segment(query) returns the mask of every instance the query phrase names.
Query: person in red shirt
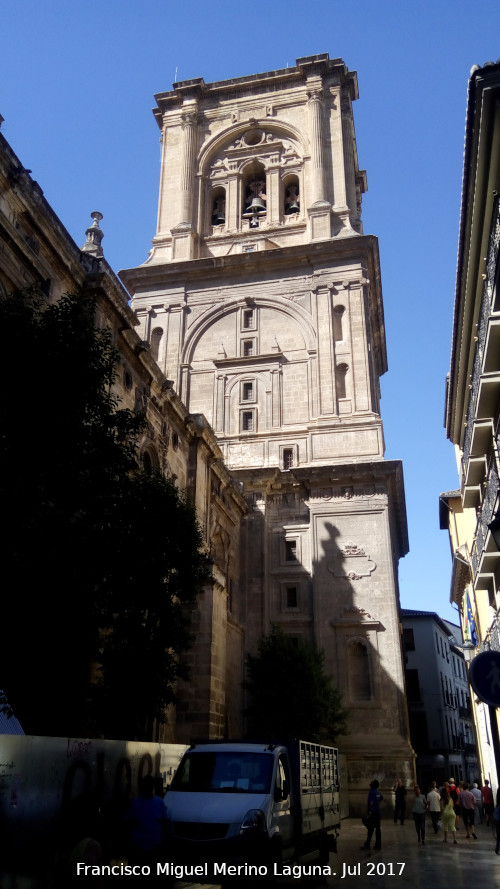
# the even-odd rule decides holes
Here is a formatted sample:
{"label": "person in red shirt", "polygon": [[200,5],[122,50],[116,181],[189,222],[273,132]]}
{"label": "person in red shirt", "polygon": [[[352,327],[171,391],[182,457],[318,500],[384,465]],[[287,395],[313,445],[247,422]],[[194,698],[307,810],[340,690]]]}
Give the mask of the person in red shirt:
{"label": "person in red shirt", "polygon": [[491,821],[494,807],[493,793],[488,780],[485,780],[482,788],[481,789],[481,796],[483,804],[483,807],[486,818],[487,826],[490,826]]}

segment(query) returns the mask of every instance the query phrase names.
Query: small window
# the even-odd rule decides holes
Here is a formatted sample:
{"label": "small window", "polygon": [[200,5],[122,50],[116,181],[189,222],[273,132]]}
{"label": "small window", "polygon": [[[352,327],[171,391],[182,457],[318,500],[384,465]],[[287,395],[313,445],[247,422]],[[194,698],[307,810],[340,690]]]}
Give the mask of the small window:
{"label": "small window", "polygon": [[243,329],[250,329],[248,330],[254,329],[255,324],[254,323],[254,309],[248,309],[243,311],[243,315],[242,322]]}
{"label": "small window", "polygon": [[412,628],[403,628],[403,637],[404,647],[406,651],[415,651],[414,633]]}
{"label": "small window", "polygon": [[285,540],[285,560],[288,562],[293,562],[297,561],[297,539]]}
{"label": "small window", "polygon": [[163,333],[163,329],[158,327],[153,330],[151,335],[151,339],[150,346],[151,354],[155,361],[158,361],[160,349],[160,344],[162,339]]}
{"label": "small window", "polygon": [[347,388],[346,379],[348,372],[348,366],[345,364],[341,364],[336,367],[336,375],[335,379],[337,399],[345,399],[347,394]]}
{"label": "small window", "polygon": [[343,329],[343,318],[345,310],[344,305],[339,305],[334,308],[333,313],[333,324],[334,342],[342,342],[344,338]]}
{"label": "small window", "polygon": [[297,586],[286,586],[286,609],[298,609],[298,591]]}
{"label": "small window", "polygon": [[283,451],[283,469],[286,470],[293,468],[294,464],[294,452],[292,448],[285,448]]}
{"label": "small window", "polygon": [[249,357],[255,354],[255,339],[250,339],[248,340],[242,340],[242,353],[244,357]]}
{"label": "small window", "polygon": [[417,703],[421,701],[421,694],[419,682],[418,669],[410,669],[406,671],[406,682],[408,701],[410,702]]}
{"label": "small window", "polygon": [[254,411],[243,411],[241,418],[241,427],[242,431],[249,432],[253,432],[255,428],[254,415]]}
{"label": "small window", "polygon": [[242,385],[242,401],[254,401],[254,386],[253,382],[249,382],[245,381]]}

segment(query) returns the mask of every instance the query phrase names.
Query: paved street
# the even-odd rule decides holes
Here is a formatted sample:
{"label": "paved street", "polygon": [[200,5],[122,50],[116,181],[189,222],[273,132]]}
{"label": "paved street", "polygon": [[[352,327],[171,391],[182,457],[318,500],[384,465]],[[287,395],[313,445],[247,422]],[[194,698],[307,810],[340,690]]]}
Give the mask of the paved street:
{"label": "paved street", "polygon": [[[449,838],[447,845],[442,842],[442,832],[435,836],[428,817],[425,847],[418,846],[413,820],[409,820],[402,826],[386,819],[382,824],[382,851],[365,852],[360,849],[365,840],[366,832],[359,819],[348,819],[342,822],[338,853],[330,855],[330,864],[336,874],[323,882],[310,879],[302,882],[290,877],[282,881],[283,889],[294,886],[307,885],[308,889],[325,889],[332,886],[348,889],[427,889],[500,889],[500,857],[494,854],[494,839],[490,828],[480,824],[476,829],[478,839],[466,839],[463,827],[457,833],[458,845],[453,845]],[[175,889],[198,889],[198,884],[178,883]],[[244,883],[258,889],[259,877]]]}

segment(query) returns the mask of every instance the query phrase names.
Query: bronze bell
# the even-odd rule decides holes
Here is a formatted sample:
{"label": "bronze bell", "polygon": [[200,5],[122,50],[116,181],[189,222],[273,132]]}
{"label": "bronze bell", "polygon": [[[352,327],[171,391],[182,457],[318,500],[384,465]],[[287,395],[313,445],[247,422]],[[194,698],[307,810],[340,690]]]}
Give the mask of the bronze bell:
{"label": "bronze bell", "polygon": [[212,225],[216,226],[225,224],[225,217],[223,213],[217,210],[215,210],[212,216]]}
{"label": "bronze bell", "polygon": [[253,197],[252,201],[245,210],[243,215],[246,217],[250,217],[254,215],[260,215],[265,214],[266,210],[266,206],[260,197]]}
{"label": "bronze bell", "polygon": [[290,201],[290,202],[287,206],[285,211],[286,215],[290,215],[296,213],[298,213],[300,209],[298,204],[295,198]]}

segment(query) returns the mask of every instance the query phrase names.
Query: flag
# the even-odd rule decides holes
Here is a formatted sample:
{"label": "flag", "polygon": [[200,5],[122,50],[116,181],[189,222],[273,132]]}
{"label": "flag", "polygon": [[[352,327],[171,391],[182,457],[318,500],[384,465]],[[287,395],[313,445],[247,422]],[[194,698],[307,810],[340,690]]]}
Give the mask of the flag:
{"label": "flag", "polygon": [[476,625],[472,610],[469,594],[468,590],[466,595],[467,617],[467,625],[468,635],[471,641],[476,648],[478,645],[478,639],[476,631]]}

